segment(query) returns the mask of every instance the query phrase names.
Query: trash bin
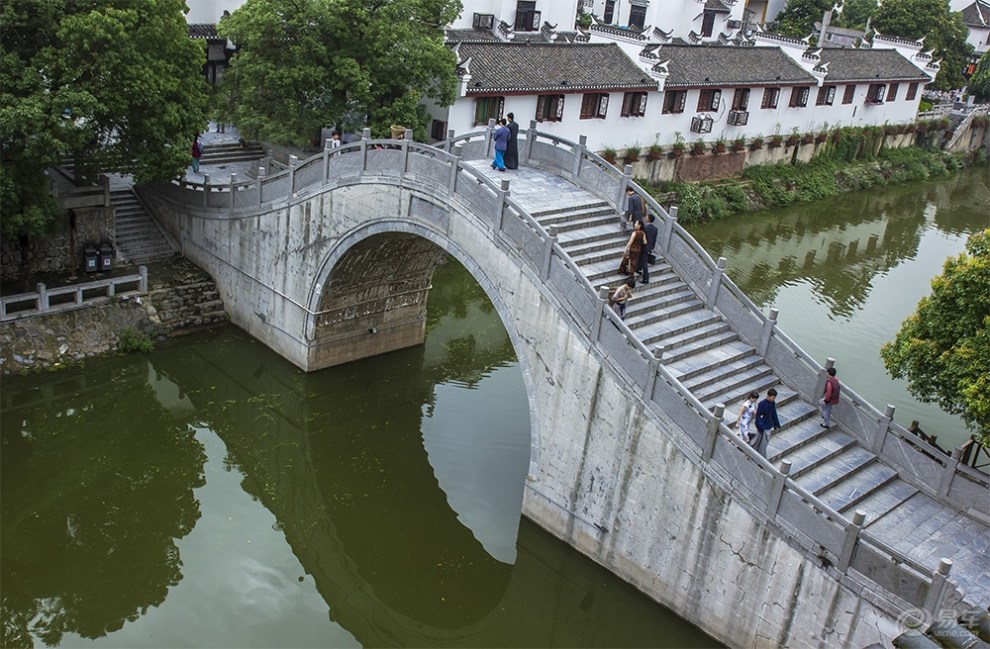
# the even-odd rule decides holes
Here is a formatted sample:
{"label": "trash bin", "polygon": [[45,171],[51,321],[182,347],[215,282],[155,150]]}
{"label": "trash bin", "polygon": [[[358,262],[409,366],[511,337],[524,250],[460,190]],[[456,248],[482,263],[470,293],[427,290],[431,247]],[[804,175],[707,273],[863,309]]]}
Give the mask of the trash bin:
{"label": "trash bin", "polygon": [[95,246],[90,245],[85,247],[84,254],[84,272],[89,273],[99,271],[99,252]]}
{"label": "trash bin", "polygon": [[103,271],[107,271],[112,270],[113,256],[113,252],[112,248],[109,244],[103,243],[100,248],[99,260],[100,270]]}

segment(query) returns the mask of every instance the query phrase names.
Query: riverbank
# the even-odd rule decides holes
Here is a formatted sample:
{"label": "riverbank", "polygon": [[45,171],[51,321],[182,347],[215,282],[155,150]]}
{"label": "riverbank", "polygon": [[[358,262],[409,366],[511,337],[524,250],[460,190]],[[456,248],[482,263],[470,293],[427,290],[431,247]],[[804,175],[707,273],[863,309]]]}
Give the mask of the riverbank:
{"label": "riverbank", "polygon": [[694,183],[663,183],[657,186],[641,183],[657,201],[666,207],[677,205],[681,224],[699,223],[721,219],[733,214],[831,198],[846,192],[892,186],[909,182],[934,180],[946,177],[964,168],[987,164],[986,150],[982,148],[973,152],[948,153],[940,150],[914,146],[902,148],[881,148],[874,154],[860,141],[850,138],[846,141],[836,140],[830,150],[809,162],[784,163],[746,168],[741,177]]}

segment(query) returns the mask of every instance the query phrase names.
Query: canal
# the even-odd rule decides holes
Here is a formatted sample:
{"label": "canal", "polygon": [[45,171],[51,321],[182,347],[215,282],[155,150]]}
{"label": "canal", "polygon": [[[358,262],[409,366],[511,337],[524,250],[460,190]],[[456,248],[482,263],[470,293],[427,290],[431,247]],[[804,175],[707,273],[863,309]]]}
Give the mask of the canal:
{"label": "canal", "polygon": [[688,228],[713,257],[726,256],[729,276],[765,312],[777,307],[779,328],[822,365],[829,356],[835,359],[839,378],[881,411],[887,403],[895,406],[895,419],[907,428],[914,419],[946,449],[963,444],[970,435],[960,417],[946,413],[933,403],[921,403],[907,392],[906,382],[888,377],[878,353],[883,344],[893,339],[905,318],[914,312],[918,301],[930,292],[930,280],[941,272],[945,259],[963,252],[968,235],[990,227],[990,177],[985,166],[971,169],[941,181],[845,194],[830,200],[764,211]]}
{"label": "canal", "polygon": [[146,356],[135,354],[88,362],[85,369],[4,380],[0,421],[0,538],[3,647],[355,647],[359,646],[556,647],[711,647],[718,643],[520,516],[522,493],[529,460],[529,415],[522,375],[504,327],[480,287],[458,263],[439,268],[430,297],[426,345],[306,375],[234,327],[165,345]]}

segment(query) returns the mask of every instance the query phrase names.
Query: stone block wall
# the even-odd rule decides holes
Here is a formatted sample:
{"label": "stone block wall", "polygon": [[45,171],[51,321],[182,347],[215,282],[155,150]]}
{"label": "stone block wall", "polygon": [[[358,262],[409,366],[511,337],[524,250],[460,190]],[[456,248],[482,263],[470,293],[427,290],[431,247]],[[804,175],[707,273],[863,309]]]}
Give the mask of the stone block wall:
{"label": "stone block wall", "polygon": [[[70,219],[68,211],[63,218],[55,223],[47,236],[31,238],[27,243],[27,265],[22,270],[21,263],[23,249],[19,239],[4,237],[0,242],[0,278],[7,279],[17,277],[23,272],[30,274],[68,272],[73,264],[71,256],[72,238],[70,231]],[[109,242],[114,246],[115,232],[112,206],[75,209],[75,264],[77,272],[82,272],[84,260],[83,253],[87,245]]]}

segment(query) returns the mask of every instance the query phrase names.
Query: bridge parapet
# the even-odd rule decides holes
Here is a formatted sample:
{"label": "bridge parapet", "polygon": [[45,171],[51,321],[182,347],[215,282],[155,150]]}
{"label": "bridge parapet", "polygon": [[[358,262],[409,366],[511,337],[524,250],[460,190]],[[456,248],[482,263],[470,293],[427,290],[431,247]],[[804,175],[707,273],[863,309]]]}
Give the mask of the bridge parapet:
{"label": "bridge parapet", "polygon": [[[673,421],[689,441],[680,448],[715,482],[736,495],[756,515],[787,535],[793,543],[854,582],[876,584],[890,595],[934,613],[944,600],[958,597],[934,572],[861,529],[862,525],[827,506],[745,445],[662,364],[662,352],[648,348],[609,308],[572,259],[512,195],[507,181],[497,185],[467,161],[488,158],[491,132],[482,131],[451,138],[436,147],[411,142],[369,139],[321,153],[271,176],[219,185],[178,182],[162,189],[165,198],[210,212],[214,219],[229,215],[263,215],[273,203],[300,201],[315,192],[364,182],[430,188],[451,202],[466,205],[549,286],[566,315],[602,354],[609,366],[654,411]],[[743,340],[759,350],[782,381],[812,403],[818,394],[823,368],[776,328],[775,317],[765,316],[677,221],[675,209],[668,213],[629,176],[585,148],[583,144],[540,133],[532,123],[522,141],[523,163],[551,171],[611,201],[617,213],[621,212],[626,186],[632,187],[661,218],[660,252],[697,295],[722,314]],[[948,458],[936,457],[905,431],[850,390],[847,398],[832,415],[920,489],[957,510],[959,501],[975,503],[972,515],[990,523],[985,496],[990,483],[985,476]],[[315,317],[312,307],[297,303],[296,307]]]}

